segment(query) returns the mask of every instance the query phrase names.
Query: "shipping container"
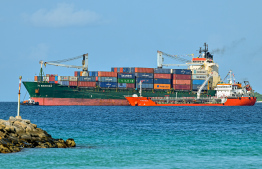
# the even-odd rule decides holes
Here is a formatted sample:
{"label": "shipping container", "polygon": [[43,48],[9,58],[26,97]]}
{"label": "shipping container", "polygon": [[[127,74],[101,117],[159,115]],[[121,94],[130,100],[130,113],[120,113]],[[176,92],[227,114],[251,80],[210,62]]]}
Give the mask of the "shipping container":
{"label": "shipping container", "polygon": [[60,81],[60,84],[65,86],[69,86],[69,81]]}
{"label": "shipping container", "polygon": [[124,67],[123,70],[124,73],[135,73],[135,68],[133,67]]}
{"label": "shipping container", "polygon": [[38,81],[38,76],[34,76],[34,81]]}
{"label": "shipping container", "polygon": [[48,82],[49,81],[49,77],[44,76],[43,78],[43,82],[44,81]]}
{"label": "shipping container", "polygon": [[135,79],[118,79],[118,83],[135,83]]}
{"label": "shipping container", "polygon": [[194,74],[196,75],[192,75],[192,79],[201,80],[205,80],[207,77],[208,76],[203,74],[203,75]]}
{"label": "shipping container", "polygon": [[154,74],[152,73],[135,73],[136,78],[154,78]]}
{"label": "shipping container", "polygon": [[126,88],[126,86],[127,88],[126,83],[118,83],[118,88]]}
{"label": "shipping container", "polygon": [[205,74],[206,76],[207,72],[206,70],[194,70],[193,69],[192,74]]}
{"label": "shipping container", "polygon": [[136,73],[154,73],[154,69],[152,68],[140,68],[136,67],[135,70]]}
{"label": "shipping container", "polygon": [[156,79],[155,77],[154,82],[154,84],[171,84],[171,79]]}
{"label": "shipping container", "polygon": [[154,77],[154,78],[165,79],[171,79],[171,74],[161,74],[157,73],[157,75],[155,72]]}
{"label": "shipping container", "polygon": [[86,81],[79,81],[78,84],[79,87],[96,87],[96,82]]}
{"label": "shipping container", "polygon": [[154,89],[170,89],[171,88],[171,84],[154,84]]}
{"label": "shipping container", "polygon": [[55,76],[55,81],[58,81],[58,76]]}
{"label": "shipping container", "polygon": [[98,71],[89,71],[89,76],[98,76]]}
{"label": "shipping container", "polygon": [[[77,81],[79,79],[77,77],[73,76],[69,76],[69,81]],[[49,76],[49,78],[50,78],[50,77]]]}
{"label": "shipping container", "polygon": [[55,84],[58,84],[58,81],[55,81]]}
{"label": "shipping container", "polygon": [[116,88],[118,84],[115,82],[100,82],[98,83],[101,88]]}
{"label": "shipping container", "polygon": [[[152,84],[142,83],[142,90],[143,88],[146,89],[153,89],[154,85]],[[136,88],[140,88],[140,84],[138,82],[136,85]]]}
{"label": "shipping container", "polygon": [[77,86],[78,82],[76,81],[69,81],[69,86]]}
{"label": "shipping container", "polygon": [[134,79],[135,78],[135,74],[133,73],[118,73],[118,78],[125,79]]}
{"label": "shipping container", "polygon": [[69,76],[58,76],[58,81],[69,81]]}
{"label": "shipping container", "polygon": [[98,77],[98,81],[103,82],[117,82],[117,77]]}
{"label": "shipping container", "polygon": [[48,82],[54,84],[56,82],[54,81],[50,81]]}
{"label": "shipping container", "polygon": [[55,76],[49,76],[49,81],[55,81]]}
{"label": "shipping container", "polygon": [[191,85],[191,82],[193,81],[189,80],[173,80],[173,84],[178,84]]}
{"label": "shipping container", "polygon": [[154,79],[144,78],[136,78],[136,83],[140,83],[141,80],[142,82],[143,83],[148,83],[153,84],[154,83]]}
{"label": "shipping container", "polygon": [[190,75],[177,74],[173,74],[173,80],[191,80],[192,76]]}
{"label": "shipping container", "polygon": [[154,71],[154,73],[165,74],[171,74],[171,69],[165,69],[159,68],[155,68]]}
{"label": "shipping container", "polygon": [[[199,90],[199,89],[201,86],[202,85],[193,84],[192,86],[192,90]],[[207,90],[207,86],[204,86],[202,90]]]}
{"label": "shipping container", "polygon": [[[206,81],[204,80],[192,80],[192,84],[195,85],[201,85]],[[206,87],[207,85],[209,83],[206,83]]]}
{"label": "shipping container", "polygon": [[84,76],[80,76],[79,79],[79,81],[84,81],[91,82],[95,82],[96,81],[96,77],[90,76],[92,77]]}
{"label": "shipping container", "polygon": [[102,71],[98,71],[98,76],[101,77],[117,77],[117,72],[110,72]]}
{"label": "shipping container", "polygon": [[172,69],[173,74],[178,74],[191,75],[192,74],[191,70],[185,69]]}
{"label": "shipping container", "polygon": [[185,85],[179,84],[175,84],[174,86],[173,84],[173,89],[176,90],[191,90],[191,85]]}
{"label": "shipping container", "polygon": [[129,88],[135,88],[135,83],[126,83],[126,87]]}

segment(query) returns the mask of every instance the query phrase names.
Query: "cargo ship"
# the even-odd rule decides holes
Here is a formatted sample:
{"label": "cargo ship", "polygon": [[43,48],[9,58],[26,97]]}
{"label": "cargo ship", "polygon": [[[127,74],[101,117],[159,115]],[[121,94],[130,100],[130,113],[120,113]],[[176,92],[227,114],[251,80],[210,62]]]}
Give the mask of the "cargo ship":
{"label": "cargo ship", "polygon": [[[212,54],[208,52],[208,46],[205,42],[204,49],[200,48],[198,57],[196,57],[192,54],[186,56],[193,58],[189,60],[184,58],[184,56],[170,55],[160,51],[157,51],[157,68],[125,67],[112,67],[110,71],[88,71],[88,54],[86,54],[72,58],[53,62],[46,62],[40,61],[41,66],[39,76],[35,76],[34,81],[22,81],[31,98],[40,105],[48,106],[71,105],[102,106],[127,106],[132,104],[125,96],[134,94],[138,95],[143,88],[143,96],[147,98],[153,98],[157,97],[162,98],[181,98],[185,97],[190,98],[194,98],[198,95],[207,97],[216,97],[217,92],[215,89],[221,81],[218,71],[219,65],[214,62]],[[82,69],[82,71],[75,71],[73,76],[59,76],[56,74],[43,74],[43,65],[51,65]],[[169,57],[175,59],[181,60],[186,62],[186,64],[167,64],[163,63],[163,57]],[[82,62],[82,66],[66,65],[60,63],[79,58],[83,58]],[[187,69],[174,69],[162,68],[165,66],[187,66]],[[252,95],[251,91],[248,95]],[[201,87],[201,92],[198,91]]]}

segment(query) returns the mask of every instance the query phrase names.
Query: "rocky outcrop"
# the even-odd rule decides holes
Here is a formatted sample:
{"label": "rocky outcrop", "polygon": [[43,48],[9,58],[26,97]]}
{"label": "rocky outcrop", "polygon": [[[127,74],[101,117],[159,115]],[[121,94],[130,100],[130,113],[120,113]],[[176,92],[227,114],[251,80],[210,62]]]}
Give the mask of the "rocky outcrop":
{"label": "rocky outcrop", "polygon": [[21,151],[22,148],[36,148],[34,147],[43,148],[60,148],[75,147],[76,145],[75,140],[70,138],[65,141],[62,139],[56,139],[52,138],[50,134],[49,134],[44,130],[37,128],[37,125],[30,122],[30,120],[18,119],[11,116],[8,120],[1,120],[0,118],[0,153],[8,153],[17,152]]}

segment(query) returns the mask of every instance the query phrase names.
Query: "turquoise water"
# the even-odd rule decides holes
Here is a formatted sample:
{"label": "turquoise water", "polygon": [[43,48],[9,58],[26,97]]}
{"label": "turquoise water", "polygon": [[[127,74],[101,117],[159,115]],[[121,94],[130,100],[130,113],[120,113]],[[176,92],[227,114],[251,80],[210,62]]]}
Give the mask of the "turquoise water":
{"label": "turquoise water", "polygon": [[[23,149],[20,153],[4,154],[0,154],[1,163],[0,168],[128,168],[231,168],[262,168],[262,104],[256,104],[255,106],[249,107],[130,107],[126,106],[122,107],[89,106],[54,106],[50,107],[34,106],[21,106],[21,116],[25,119],[29,119],[39,127],[45,130],[55,138],[72,138],[76,140],[77,148],[58,149],[42,149],[38,148],[30,149]],[[3,101],[0,105],[0,119],[7,119],[11,116],[16,116],[17,107],[17,103],[5,103]]]}

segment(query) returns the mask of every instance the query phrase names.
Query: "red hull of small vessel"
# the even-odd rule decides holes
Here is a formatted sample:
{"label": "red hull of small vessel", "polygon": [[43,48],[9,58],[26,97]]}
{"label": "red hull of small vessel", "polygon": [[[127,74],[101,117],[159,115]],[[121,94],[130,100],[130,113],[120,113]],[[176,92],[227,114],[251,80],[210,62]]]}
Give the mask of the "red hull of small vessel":
{"label": "red hull of small vessel", "polygon": [[143,97],[126,97],[131,106],[252,106],[254,105],[256,101],[256,97],[246,97],[232,98],[228,98],[226,102],[224,104],[220,103],[212,104],[214,103],[206,104],[197,103],[189,104],[158,104],[150,99],[151,98]]}

